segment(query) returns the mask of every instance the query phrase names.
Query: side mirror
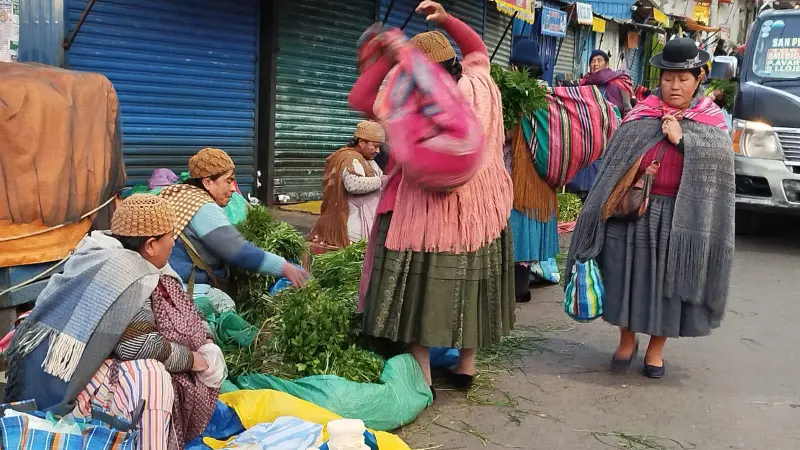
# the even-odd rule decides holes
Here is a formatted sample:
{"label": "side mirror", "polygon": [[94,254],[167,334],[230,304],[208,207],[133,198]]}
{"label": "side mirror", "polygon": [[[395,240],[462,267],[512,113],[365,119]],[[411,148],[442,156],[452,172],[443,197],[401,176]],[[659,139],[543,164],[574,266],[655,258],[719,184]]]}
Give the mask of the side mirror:
{"label": "side mirror", "polygon": [[738,62],[735,56],[718,56],[713,59],[711,70],[708,79],[731,80],[735,79],[737,75]]}

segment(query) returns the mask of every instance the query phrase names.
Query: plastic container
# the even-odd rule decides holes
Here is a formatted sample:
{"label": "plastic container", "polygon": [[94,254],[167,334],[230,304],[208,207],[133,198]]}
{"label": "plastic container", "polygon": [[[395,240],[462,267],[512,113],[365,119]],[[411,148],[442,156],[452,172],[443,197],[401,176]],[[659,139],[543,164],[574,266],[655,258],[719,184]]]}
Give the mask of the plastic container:
{"label": "plastic container", "polygon": [[366,428],[362,420],[355,419],[341,419],[332,421],[327,424],[327,430],[329,438],[327,445],[329,450],[370,450],[365,442],[364,435]]}

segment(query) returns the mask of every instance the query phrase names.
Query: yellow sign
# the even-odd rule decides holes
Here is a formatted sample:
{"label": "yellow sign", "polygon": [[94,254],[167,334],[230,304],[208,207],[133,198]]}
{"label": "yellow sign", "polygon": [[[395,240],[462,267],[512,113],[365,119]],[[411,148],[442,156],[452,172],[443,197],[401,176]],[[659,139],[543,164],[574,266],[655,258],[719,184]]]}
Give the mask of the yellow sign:
{"label": "yellow sign", "polygon": [[655,21],[664,26],[669,26],[669,19],[666,14],[659,10],[655,8],[653,8],[653,17]]}
{"label": "yellow sign", "polygon": [[694,5],[692,18],[696,21],[708,25],[709,23],[710,9],[709,4],[695,3]]}
{"label": "yellow sign", "polygon": [[604,33],[606,29],[606,21],[602,19],[597,17],[593,17],[593,23],[592,28],[594,32],[600,33]]}
{"label": "yellow sign", "polygon": [[534,24],[535,20],[535,15],[533,7],[533,0],[494,0],[496,5],[497,10],[505,14],[512,16],[516,15],[516,17],[530,24]]}

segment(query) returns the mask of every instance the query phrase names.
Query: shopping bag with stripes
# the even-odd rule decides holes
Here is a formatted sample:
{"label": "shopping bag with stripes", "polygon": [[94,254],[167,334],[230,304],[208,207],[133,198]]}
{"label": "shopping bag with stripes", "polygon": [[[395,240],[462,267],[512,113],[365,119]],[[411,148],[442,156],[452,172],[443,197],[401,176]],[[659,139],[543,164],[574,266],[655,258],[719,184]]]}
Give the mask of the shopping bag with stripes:
{"label": "shopping bag with stripes", "polygon": [[565,289],[564,310],[573,319],[580,322],[589,322],[603,315],[603,306],[604,288],[599,268],[595,260],[591,259],[584,262],[576,262],[572,270],[572,274]]}

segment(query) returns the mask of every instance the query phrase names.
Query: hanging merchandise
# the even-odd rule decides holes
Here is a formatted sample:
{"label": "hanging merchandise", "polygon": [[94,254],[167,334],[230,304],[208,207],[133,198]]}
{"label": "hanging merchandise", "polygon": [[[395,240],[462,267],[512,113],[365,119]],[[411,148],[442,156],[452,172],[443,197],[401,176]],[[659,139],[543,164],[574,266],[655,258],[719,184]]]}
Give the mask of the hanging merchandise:
{"label": "hanging merchandise", "polygon": [[236,163],[236,177],[245,196],[255,189],[255,123],[258,72],[259,0],[244,0],[226,4],[224,8],[213,2],[192,0],[119,0],[88,3],[84,0],[64,0],[66,34],[75,36],[66,52],[66,66],[70,69],[104,74],[112,82],[119,96],[124,140],[124,155],[129,185],[146,184],[155,168],[166,167],[177,173],[185,170],[189,157],[204,147],[223,148]]}
{"label": "hanging merchandise", "polygon": [[577,23],[580,25],[593,25],[593,19],[592,8],[591,4],[576,2],[576,13]]}
{"label": "hanging merchandise", "polygon": [[0,0],[0,62],[16,62],[18,54],[19,42],[20,7],[19,0]]}
{"label": "hanging merchandise", "polygon": [[512,16],[530,24],[535,24],[534,0],[495,0],[497,10],[506,14]]}
{"label": "hanging merchandise", "polygon": [[[491,57],[496,48],[497,51],[491,61],[505,67],[509,66],[510,56],[512,45],[512,29],[505,32],[508,26],[514,19],[498,11],[492,7],[486,9],[486,15],[484,35],[484,39]],[[502,37],[503,43],[498,46]]]}
{"label": "hanging merchandise", "polygon": [[[289,2],[282,2],[278,8],[275,119],[273,180],[274,184],[274,196],[283,202],[292,202],[322,199],[322,178],[327,156],[346,145],[352,136],[356,125],[362,119],[347,103],[349,92],[358,76],[356,61],[356,43],[361,35],[375,20],[375,2],[371,0],[352,0],[345,3],[332,0],[296,0]],[[396,20],[404,21],[410,8],[404,10],[400,5],[412,2],[398,0],[391,12],[389,22]]]}

